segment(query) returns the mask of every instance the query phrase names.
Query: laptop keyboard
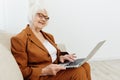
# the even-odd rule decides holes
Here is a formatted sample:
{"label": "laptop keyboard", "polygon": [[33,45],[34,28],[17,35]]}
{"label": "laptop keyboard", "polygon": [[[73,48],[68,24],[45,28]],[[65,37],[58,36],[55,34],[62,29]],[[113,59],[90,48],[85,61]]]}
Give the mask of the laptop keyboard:
{"label": "laptop keyboard", "polygon": [[84,60],[85,59],[78,59],[73,62],[69,62],[71,63],[67,64],[67,66],[72,65],[76,65]]}

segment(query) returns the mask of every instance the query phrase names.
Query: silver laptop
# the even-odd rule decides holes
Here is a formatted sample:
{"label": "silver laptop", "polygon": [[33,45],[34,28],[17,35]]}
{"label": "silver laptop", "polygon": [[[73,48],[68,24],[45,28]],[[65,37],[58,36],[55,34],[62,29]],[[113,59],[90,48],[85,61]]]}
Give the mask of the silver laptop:
{"label": "silver laptop", "polygon": [[105,39],[104,41],[100,41],[93,49],[86,58],[83,58],[77,59],[73,62],[67,62],[59,64],[60,65],[61,65],[67,68],[76,68],[80,66],[93,57],[93,56],[99,49],[105,42]]}

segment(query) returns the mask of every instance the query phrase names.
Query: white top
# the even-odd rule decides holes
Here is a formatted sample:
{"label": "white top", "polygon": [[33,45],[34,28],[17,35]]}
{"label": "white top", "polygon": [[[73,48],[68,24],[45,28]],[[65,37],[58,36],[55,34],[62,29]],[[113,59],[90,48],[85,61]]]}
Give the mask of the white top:
{"label": "white top", "polygon": [[57,54],[57,52],[56,48],[47,40],[45,40],[43,44],[48,51],[51,57],[53,63],[56,59],[57,57],[56,52]]}

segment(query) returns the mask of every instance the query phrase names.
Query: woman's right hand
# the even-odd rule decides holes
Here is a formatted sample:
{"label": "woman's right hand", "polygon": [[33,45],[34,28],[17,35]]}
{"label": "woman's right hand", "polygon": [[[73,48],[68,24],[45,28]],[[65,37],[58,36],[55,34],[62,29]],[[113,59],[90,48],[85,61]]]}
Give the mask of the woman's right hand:
{"label": "woman's right hand", "polygon": [[60,65],[56,64],[51,64],[47,66],[42,69],[42,73],[41,76],[50,75],[56,75],[58,71],[59,72],[61,70],[65,70],[66,68]]}

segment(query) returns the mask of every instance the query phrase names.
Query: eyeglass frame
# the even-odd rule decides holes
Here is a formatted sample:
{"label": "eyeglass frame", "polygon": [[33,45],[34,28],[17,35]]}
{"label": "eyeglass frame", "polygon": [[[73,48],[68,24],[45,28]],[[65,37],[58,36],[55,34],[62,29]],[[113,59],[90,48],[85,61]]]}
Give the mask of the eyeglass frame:
{"label": "eyeglass frame", "polygon": [[47,22],[50,18],[42,13],[37,13],[38,16],[43,19],[44,18]]}

